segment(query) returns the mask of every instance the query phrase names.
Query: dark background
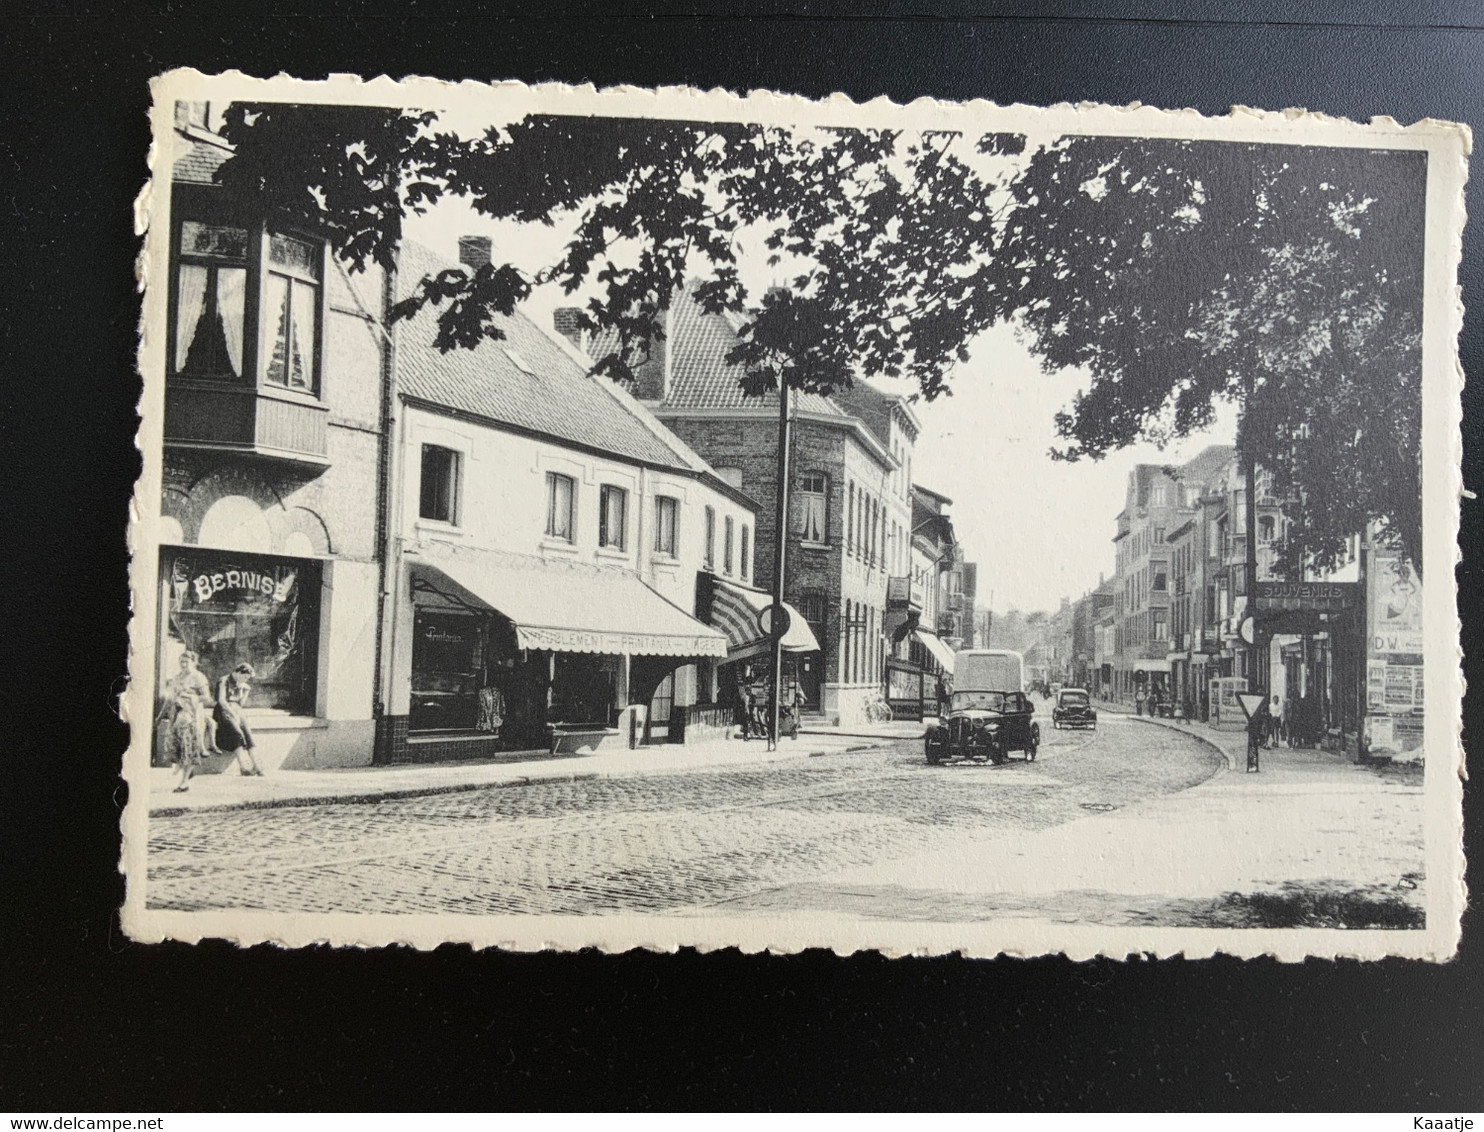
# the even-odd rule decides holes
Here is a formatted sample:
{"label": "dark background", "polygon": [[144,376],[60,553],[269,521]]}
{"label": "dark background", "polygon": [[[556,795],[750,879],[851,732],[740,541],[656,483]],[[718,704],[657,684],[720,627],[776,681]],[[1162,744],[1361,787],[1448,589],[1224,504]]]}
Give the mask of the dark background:
{"label": "dark background", "polygon": [[[314,5],[316,14],[212,18],[173,4],[138,5],[127,19],[38,4],[6,17],[0,242],[5,270],[0,325],[0,474],[6,518],[0,612],[0,759],[0,1108],[53,1111],[308,1108],[823,1107],[1478,1110],[1484,1102],[1479,914],[1466,916],[1463,952],[1453,964],[1241,961],[886,960],[876,956],[508,955],[447,946],[433,953],[133,945],[117,929],[118,761],[127,733],[113,713],[127,663],[124,526],[136,467],[132,199],[146,176],[148,77],[176,65],[317,77],[333,72],[780,89],[814,96],[986,98],[999,102],[1138,101],[1221,114],[1230,104],[1484,122],[1484,11],[1466,3],[1252,3],[1226,6],[1153,0],[1123,3],[874,5],[875,17],[843,17],[817,3],[688,5],[657,16],[549,3],[541,20],[449,18],[447,5]],[[1465,650],[1478,654],[1479,503],[1466,501],[1459,573]],[[1466,481],[1479,487],[1480,389],[1465,393]],[[1464,301],[1481,302],[1478,220],[1465,240]],[[1478,371],[1481,321],[1469,316],[1462,346],[1466,371]],[[1479,790],[1467,789],[1469,825],[1479,827]],[[1484,216],[1477,176],[1469,211]]]}

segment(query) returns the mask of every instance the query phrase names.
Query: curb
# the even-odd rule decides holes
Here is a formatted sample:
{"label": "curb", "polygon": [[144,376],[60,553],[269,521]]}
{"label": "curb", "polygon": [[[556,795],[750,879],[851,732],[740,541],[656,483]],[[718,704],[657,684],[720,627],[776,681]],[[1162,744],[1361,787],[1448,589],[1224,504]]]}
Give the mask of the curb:
{"label": "curb", "polygon": [[[624,768],[610,771],[599,770],[539,773],[491,781],[441,784],[380,791],[362,791],[339,794],[302,795],[225,802],[194,807],[164,806],[147,810],[150,817],[171,818],[206,812],[237,811],[344,804],[355,805],[492,789],[505,789],[555,783],[570,783],[610,777],[624,777],[653,773],[656,768]],[[880,741],[831,750],[807,749],[784,753],[775,758],[754,761],[776,762],[794,758],[809,758],[871,750],[885,744]],[[662,768],[667,771],[699,770],[727,765],[721,762],[684,767]]]}
{"label": "curb", "polygon": [[885,736],[877,734],[839,731],[827,731],[811,730],[800,728],[800,734],[818,735],[822,737],[871,739],[881,743],[887,743],[901,741],[913,741],[921,738],[921,735],[895,735]]}
{"label": "curb", "polygon": [[1220,754],[1225,764],[1225,772],[1234,773],[1237,769],[1235,757],[1212,739],[1205,735],[1178,725],[1155,718],[1129,714],[1126,718],[1154,726],[1180,734],[1185,734],[1210,747]]}

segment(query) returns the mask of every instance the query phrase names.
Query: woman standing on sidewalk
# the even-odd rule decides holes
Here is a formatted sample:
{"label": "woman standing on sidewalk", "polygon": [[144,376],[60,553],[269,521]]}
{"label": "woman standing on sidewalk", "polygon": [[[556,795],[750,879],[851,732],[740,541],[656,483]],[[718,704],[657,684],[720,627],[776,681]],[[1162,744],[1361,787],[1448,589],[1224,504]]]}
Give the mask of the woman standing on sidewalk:
{"label": "woman standing on sidewalk", "polygon": [[251,681],[255,674],[253,667],[245,662],[239,664],[219,682],[215,710],[215,719],[217,727],[217,745],[224,753],[237,755],[240,772],[243,776],[263,776],[253,754],[254,741],[243,712],[251,693]]}
{"label": "woman standing on sidewalk", "polygon": [[169,714],[169,732],[174,745],[180,779],[173,792],[185,792],[209,746],[206,710],[212,703],[210,684],[197,665],[197,654],[187,650],[181,656],[178,674],[169,682],[168,689],[170,699],[166,709]]}

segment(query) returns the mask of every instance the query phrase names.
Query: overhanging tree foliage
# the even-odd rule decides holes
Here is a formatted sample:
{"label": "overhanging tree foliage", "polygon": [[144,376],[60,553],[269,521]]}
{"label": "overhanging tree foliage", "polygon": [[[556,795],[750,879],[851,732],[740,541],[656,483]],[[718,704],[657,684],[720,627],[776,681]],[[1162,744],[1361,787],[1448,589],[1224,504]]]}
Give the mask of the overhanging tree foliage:
{"label": "overhanging tree foliage", "polygon": [[[930,400],[942,393],[976,333],[1012,316],[1048,369],[1085,367],[1090,384],[1057,420],[1061,459],[1096,458],[1141,439],[1165,442],[1208,426],[1221,399],[1241,404],[1243,448],[1271,472],[1291,518],[1286,567],[1329,562],[1364,521],[1378,518],[1420,565],[1420,297],[1423,158],[1420,154],[1152,139],[1068,138],[1028,155],[1006,185],[994,182],[968,154],[1018,155],[1025,138],[849,129],[801,130],[746,124],[533,116],[470,140],[439,129],[435,115],[370,107],[234,105],[225,130],[237,153],[219,171],[220,182],[290,220],[319,227],[352,267],[393,263],[406,214],[458,195],[489,218],[569,227],[572,235],[555,261],[524,272],[502,262],[421,279],[396,316],[438,308],[438,345],[448,350],[502,336],[493,313],[509,314],[539,284],[592,292],[582,317],[614,347],[594,368],[622,381],[663,331],[662,313],[677,288],[693,282],[704,309],[742,315],[741,342],[733,352],[750,393],[786,386],[828,392],[864,372],[906,379]],[[790,286],[763,296],[748,295],[738,267],[743,244],[766,250]]]}
{"label": "overhanging tree foliage", "polygon": [[1049,369],[1085,367],[1090,384],[1057,419],[1061,459],[1097,458],[1141,438],[1163,442],[1204,428],[1222,399],[1241,408],[1240,444],[1247,455],[1271,473],[1291,525],[1280,565],[1294,574],[1306,563],[1333,565],[1349,537],[1375,518],[1420,568],[1420,355],[1424,158],[1420,153],[1122,138],[1071,138],[1037,153],[1012,188],[1016,202],[997,253],[1014,279],[1026,341]]}

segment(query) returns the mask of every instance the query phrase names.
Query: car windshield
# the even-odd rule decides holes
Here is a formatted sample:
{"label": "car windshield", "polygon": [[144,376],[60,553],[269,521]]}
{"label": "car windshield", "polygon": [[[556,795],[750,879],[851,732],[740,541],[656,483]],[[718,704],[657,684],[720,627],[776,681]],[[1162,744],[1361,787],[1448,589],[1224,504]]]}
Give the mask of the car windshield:
{"label": "car windshield", "polygon": [[1072,692],[1067,692],[1063,691],[1060,696],[1059,703],[1062,706],[1086,706],[1089,701],[1088,693],[1082,691]]}
{"label": "car windshield", "polygon": [[1012,712],[1025,710],[1024,698],[1022,694],[1012,692],[969,691],[954,693],[951,700],[951,709],[956,711],[973,710],[985,710],[999,712]]}

